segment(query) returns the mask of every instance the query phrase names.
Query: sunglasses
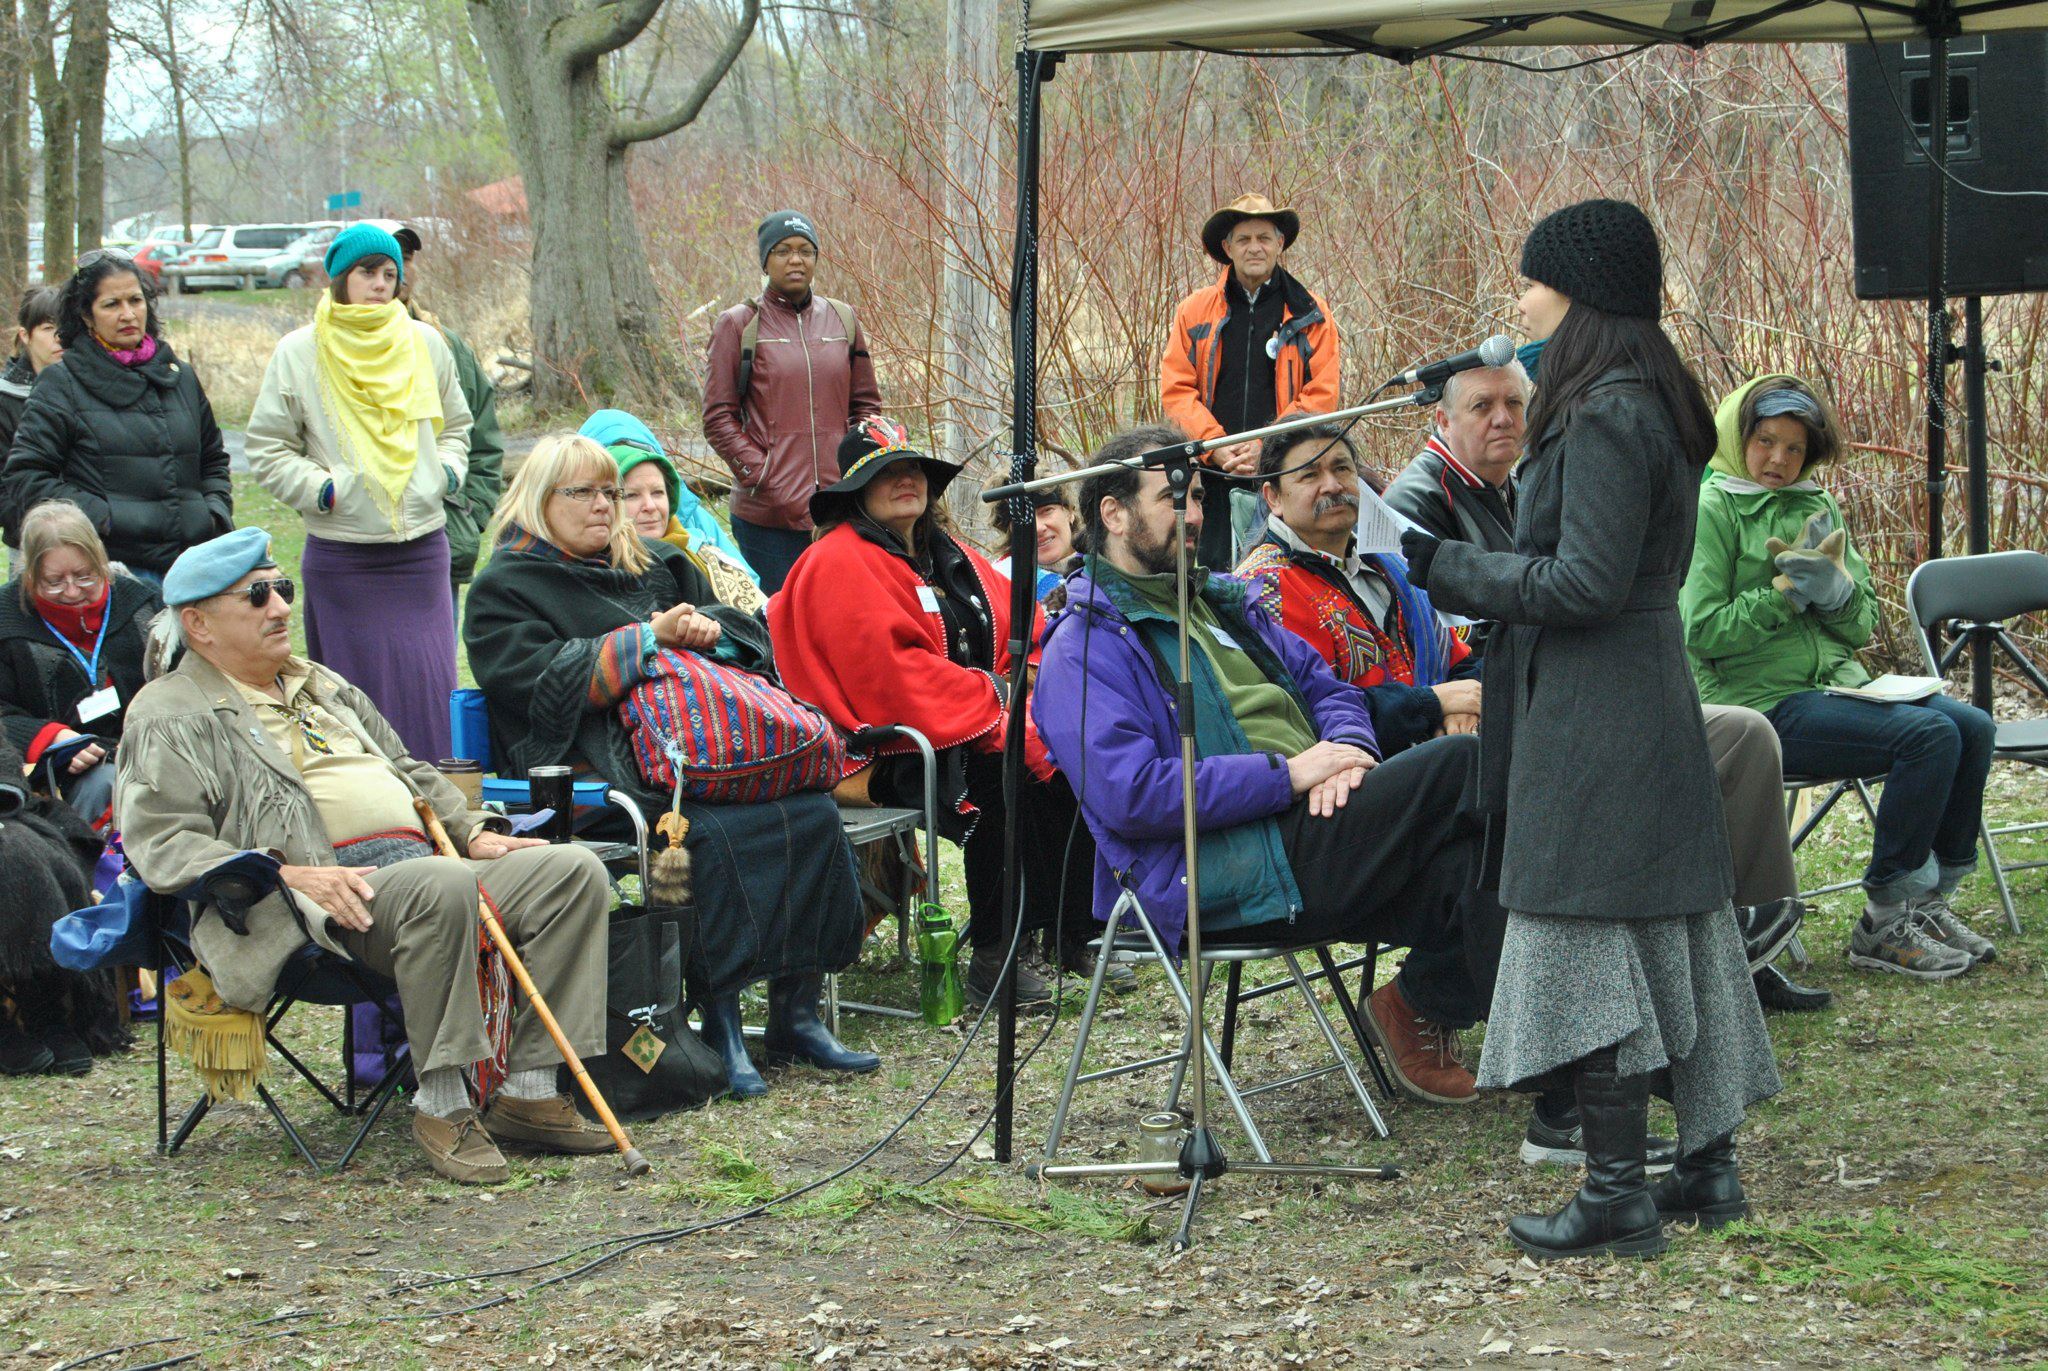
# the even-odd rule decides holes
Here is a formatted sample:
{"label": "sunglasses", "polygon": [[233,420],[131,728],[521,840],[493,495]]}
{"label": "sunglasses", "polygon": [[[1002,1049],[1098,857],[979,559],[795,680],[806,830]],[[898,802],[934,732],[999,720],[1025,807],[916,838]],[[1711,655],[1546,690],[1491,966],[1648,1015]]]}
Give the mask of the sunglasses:
{"label": "sunglasses", "polygon": [[88,251],[77,258],[76,268],[82,270],[93,266],[101,262],[110,260],[125,265],[133,265],[133,258],[125,252],[110,248],[99,248]]}
{"label": "sunglasses", "polygon": [[257,580],[238,590],[222,593],[226,597],[245,599],[252,608],[263,609],[269,602],[273,591],[288,605],[294,602],[296,584],[289,578],[280,578]]}

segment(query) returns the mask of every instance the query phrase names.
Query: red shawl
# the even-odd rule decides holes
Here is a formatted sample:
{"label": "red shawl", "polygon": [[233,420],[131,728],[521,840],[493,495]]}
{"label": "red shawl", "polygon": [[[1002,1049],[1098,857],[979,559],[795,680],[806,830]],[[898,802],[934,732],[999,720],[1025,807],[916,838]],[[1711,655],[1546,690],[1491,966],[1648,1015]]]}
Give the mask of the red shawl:
{"label": "red shawl", "polygon": [[[823,710],[842,730],[905,724],[925,734],[937,750],[967,743],[987,753],[1000,750],[1007,719],[992,675],[949,660],[941,615],[924,608],[918,592],[927,585],[908,562],[860,536],[851,524],[839,524],[802,554],[767,610],[778,670],[791,693]],[[995,676],[1008,676],[1009,586],[978,553],[962,544],[993,620]],[[1027,716],[1027,758],[1035,775],[1050,777],[1052,766]],[[1035,611],[1032,638],[1035,645],[1043,620]],[[908,744],[891,744],[885,752],[909,751]]]}

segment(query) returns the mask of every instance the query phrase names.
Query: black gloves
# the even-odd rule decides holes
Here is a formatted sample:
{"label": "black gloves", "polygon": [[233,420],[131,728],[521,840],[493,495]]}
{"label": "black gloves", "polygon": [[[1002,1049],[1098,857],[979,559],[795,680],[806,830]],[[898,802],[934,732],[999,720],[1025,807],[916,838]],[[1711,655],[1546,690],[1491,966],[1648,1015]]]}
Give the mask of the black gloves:
{"label": "black gloves", "polygon": [[1441,543],[1440,539],[1419,529],[1410,528],[1403,531],[1401,538],[1401,549],[1407,564],[1409,582],[1419,588],[1425,589],[1431,563]]}

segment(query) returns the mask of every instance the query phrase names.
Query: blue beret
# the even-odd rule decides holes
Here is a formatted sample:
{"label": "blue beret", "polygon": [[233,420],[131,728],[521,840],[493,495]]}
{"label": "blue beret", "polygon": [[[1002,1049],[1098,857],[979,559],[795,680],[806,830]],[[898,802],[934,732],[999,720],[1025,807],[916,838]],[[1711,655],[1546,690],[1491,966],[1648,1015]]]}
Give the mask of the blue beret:
{"label": "blue beret", "polygon": [[194,603],[226,591],[250,571],[274,564],[270,555],[271,537],[263,528],[244,527],[189,548],[178,557],[164,578],[162,589],[164,604],[174,607]]}
{"label": "blue beret", "polygon": [[358,222],[342,230],[331,242],[324,256],[324,266],[330,278],[340,278],[353,266],[364,258],[381,255],[390,258],[399,273],[402,282],[403,252],[395,236],[386,230],[368,222]]}

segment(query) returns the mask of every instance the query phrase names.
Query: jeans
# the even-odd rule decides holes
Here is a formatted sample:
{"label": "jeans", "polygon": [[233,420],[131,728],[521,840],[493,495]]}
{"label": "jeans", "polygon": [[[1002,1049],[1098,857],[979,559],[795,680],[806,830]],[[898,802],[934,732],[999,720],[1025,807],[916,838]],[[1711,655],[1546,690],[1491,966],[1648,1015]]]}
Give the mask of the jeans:
{"label": "jeans", "polygon": [[732,520],[733,535],[747,561],[759,574],[763,591],[771,595],[780,590],[793,564],[812,541],[811,530],[795,530],[759,525],[734,516]]}
{"label": "jeans", "polygon": [[1835,777],[1886,777],[1877,813],[1871,859],[1862,881],[1872,903],[1895,904],[1917,899],[1937,888],[1949,892],[1975,867],[1983,797],[1995,741],[1995,725],[1984,712],[1939,694],[1914,704],[1886,704],[1807,691],[1790,696],[1765,713],[1781,740],[1785,773]]}

